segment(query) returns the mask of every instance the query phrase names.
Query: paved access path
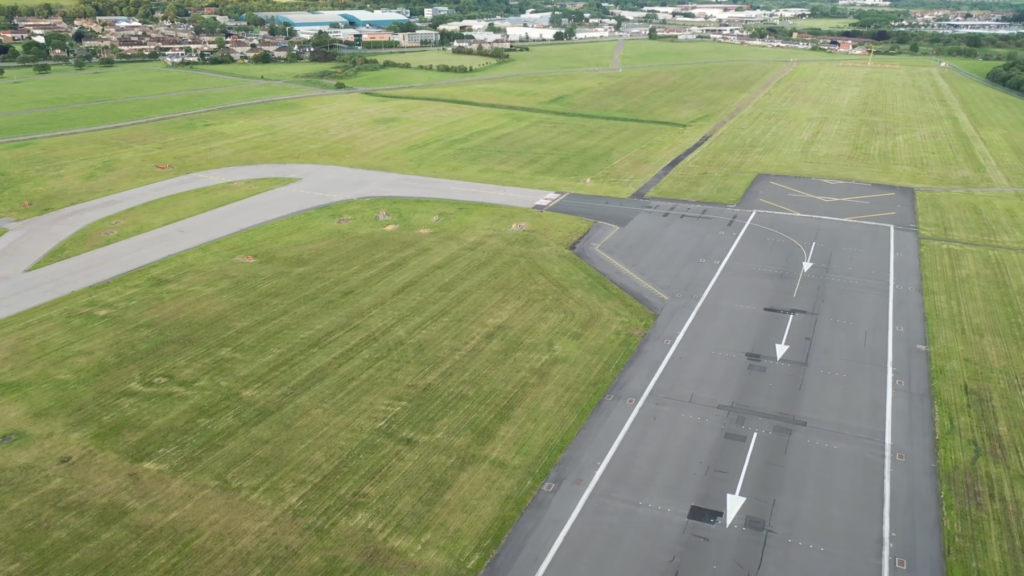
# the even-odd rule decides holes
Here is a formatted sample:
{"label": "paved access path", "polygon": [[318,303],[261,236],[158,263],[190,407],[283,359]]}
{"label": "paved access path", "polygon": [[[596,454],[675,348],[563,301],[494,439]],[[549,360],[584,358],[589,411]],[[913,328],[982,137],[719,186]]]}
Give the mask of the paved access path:
{"label": "paved access path", "polygon": [[[224,168],[185,175],[76,205],[8,226],[11,230],[0,238],[0,319],[9,316],[200,245],[279,218],[337,202],[372,197],[426,198],[478,202],[530,208],[543,201],[551,193],[544,191],[319,165],[281,164]],[[52,249],[84,226],[146,202],[224,181],[271,177],[298,178],[296,182],[178,222],[30,272],[24,272]]]}

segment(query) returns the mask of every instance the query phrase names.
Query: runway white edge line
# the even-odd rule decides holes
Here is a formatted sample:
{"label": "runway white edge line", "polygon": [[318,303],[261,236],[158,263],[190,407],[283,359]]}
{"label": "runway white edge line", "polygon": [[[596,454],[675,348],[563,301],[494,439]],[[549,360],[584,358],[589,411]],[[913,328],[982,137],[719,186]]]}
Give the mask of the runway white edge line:
{"label": "runway white edge line", "polygon": [[888,339],[885,423],[885,428],[883,488],[883,527],[882,576],[889,576],[890,570],[889,563],[891,543],[890,539],[891,477],[892,425],[893,339],[894,281],[894,227],[890,226],[889,296],[888,313]]}
{"label": "runway white edge line", "polygon": [[535,576],[543,576],[593,490],[606,469],[651,391],[657,382],[687,331],[697,313],[700,309],[734,251],[757,212],[755,209],[746,222],[703,293],[692,312],[661,363],[600,465],[597,471],[552,546],[538,570]]}

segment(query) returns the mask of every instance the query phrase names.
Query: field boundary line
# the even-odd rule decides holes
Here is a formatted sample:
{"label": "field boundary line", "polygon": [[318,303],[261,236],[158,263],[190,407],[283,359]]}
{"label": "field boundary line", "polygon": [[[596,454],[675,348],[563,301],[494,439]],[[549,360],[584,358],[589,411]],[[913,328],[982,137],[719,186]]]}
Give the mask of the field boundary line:
{"label": "field boundary line", "polygon": [[1024,248],[986,244],[942,238],[919,236],[918,240],[925,241],[943,243],[947,243],[979,248],[1024,252]]}
{"label": "field boundary line", "polygon": [[0,144],[12,143],[54,137],[65,136],[133,126],[205,113],[244,106],[303,98],[323,96],[337,94],[332,92],[322,91],[274,97],[221,105],[212,107],[129,121],[83,128],[0,139]]}
{"label": "field boundary line", "polygon": [[520,112],[552,115],[596,120],[652,124],[678,128],[690,128],[689,124],[669,121],[589,114],[568,111],[550,110],[539,108],[462,100],[397,94],[388,94],[366,91],[364,95],[381,98],[430,102]]}
{"label": "field boundary line", "polygon": [[273,83],[262,81],[256,81],[232,86],[226,86],[148,95],[81,103],[14,111],[6,112],[0,112],[0,117],[43,112],[92,106],[106,104],[160,98],[168,96],[175,96],[249,87],[255,85],[264,85]]}
{"label": "field boundary line", "polygon": [[1024,93],[1012,90],[992,82],[986,78],[977,75],[967,71],[952,63],[947,61],[945,66],[952,69],[956,72],[974,81],[975,81],[1013,97],[1024,100]]}
{"label": "field boundary line", "polygon": [[535,576],[543,576],[586,502],[592,493],[597,483],[603,474],[652,390],[667,366],[694,319],[749,226],[757,213],[756,209],[752,212],[700,298],[642,395],[639,399],[627,420],[580,499],[537,571]]}

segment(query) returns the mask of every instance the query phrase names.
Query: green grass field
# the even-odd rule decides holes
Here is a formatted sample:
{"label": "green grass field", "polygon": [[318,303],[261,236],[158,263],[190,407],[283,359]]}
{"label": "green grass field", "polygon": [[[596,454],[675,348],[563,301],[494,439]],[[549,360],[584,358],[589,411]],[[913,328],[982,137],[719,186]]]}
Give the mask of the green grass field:
{"label": "green grass field", "polygon": [[765,61],[763,60],[788,61],[792,59],[805,60],[824,60],[835,61],[857,58],[825,52],[812,52],[808,50],[784,49],[732,44],[711,41],[683,42],[633,40],[625,42],[621,62],[623,66],[687,64],[697,62],[711,62],[737,60]]}
{"label": "green grass field", "polygon": [[942,72],[935,66],[904,66],[892,69],[802,63],[675,170],[652,193],[656,196],[736,202],[757,172],[833,178],[911,186],[962,187],[987,187],[1024,186],[1024,144],[1018,136],[1024,128],[1024,103],[951,71]]}
{"label": "green grass field", "polygon": [[[689,131],[675,127],[607,121],[380,98],[352,93],[249,106],[115,130],[0,145],[0,157],[18,159],[0,164],[0,215],[23,218],[189,172],[238,164],[295,162],[322,163],[552,190],[575,190],[626,196],[697,137]],[[155,164],[173,164],[175,171],[156,170]],[[25,201],[34,203],[29,209],[19,207]],[[586,178],[600,178],[587,185]]]}
{"label": "green grass field", "polygon": [[942,59],[970,73],[985,79],[987,74],[994,68],[1005,63],[1001,61],[986,61],[974,59],[960,58],[953,58],[939,57]]}
{"label": "green grass field", "polygon": [[199,93],[168,95],[155,98],[124,102],[103,103],[90,106],[58,109],[4,116],[0,112],[0,133],[7,137],[13,137],[90,127],[122,122],[240,102],[306,93],[310,91],[297,86],[277,84],[258,84],[249,86],[234,87]]}
{"label": "green grass field", "polygon": [[[566,249],[589,226],[584,220],[526,210],[460,203],[391,199],[340,204],[275,222],[199,248],[0,322],[0,434],[17,438],[0,446],[0,572],[7,574],[386,574],[478,574],[652,322],[651,314]],[[399,229],[387,232],[372,216],[385,207]],[[507,229],[515,221],[529,222],[525,233]],[[254,255],[255,263],[234,261],[238,255]]]}
{"label": "green grass field", "polygon": [[601,117],[627,118],[678,123],[689,127],[708,128],[725,116],[748,95],[763,85],[783,68],[784,63],[760,63],[743,62],[698,65],[661,70],[641,69],[605,74],[541,75],[526,82],[519,78],[497,79],[487,82],[418,88],[392,92],[390,96],[430,98],[499,106],[510,106],[562,113],[585,114]]}
{"label": "green grass field", "polygon": [[919,232],[922,237],[928,237],[1024,249],[1024,191],[917,191],[917,206],[919,221]]}
{"label": "green grass field", "polygon": [[[923,240],[921,252],[933,392],[937,414],[936,421],[940,478],[942,491],[947,572],[950,576],[1018,574],[1020,552],[1024,547],[1024,428],[1021,417],[1024,406],[1024,357],[1020,354],[1024,341],[1024,252]],[[1020,231],[1024,218],[1024,194],[1017,192],[919,192],[917,202],[922,236],[1022,249],[1024,236]]]}
{"label": "green grass field", "polygon": [[31,269],[39,268],[179,221],[284,185],[295,180],[282,178],[268,178],[219,184],[190,191],[155,200],[119,213],[89,225],[72,235],[42,258]]}
{"label": "green grass field", "polygon": [[244,81],[174,71],[140,67],[116,67],[108,70],[71,74],[62,74],[37,76],[38,80],[18,82],[0,81],[0,113],[102,101],[128,97],[143,96],[231,86],[247,86]]}

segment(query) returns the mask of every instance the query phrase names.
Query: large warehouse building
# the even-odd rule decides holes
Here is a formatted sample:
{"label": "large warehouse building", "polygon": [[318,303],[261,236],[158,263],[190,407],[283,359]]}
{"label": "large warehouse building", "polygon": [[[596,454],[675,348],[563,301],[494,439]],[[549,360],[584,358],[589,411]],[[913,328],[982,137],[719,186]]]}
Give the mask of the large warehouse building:
{"label": "large warehouse building", "polygon": [[334,23],[343,26],[385,28],[396,22],[409,22],[408,18],[401,14],[390,12],[372,12],[361,10],[343,11],[291,12],[256,12],[257,16],[269,22],[273,21],[280,24],[288,23],[297,28],[308,27],[327,27]]}

